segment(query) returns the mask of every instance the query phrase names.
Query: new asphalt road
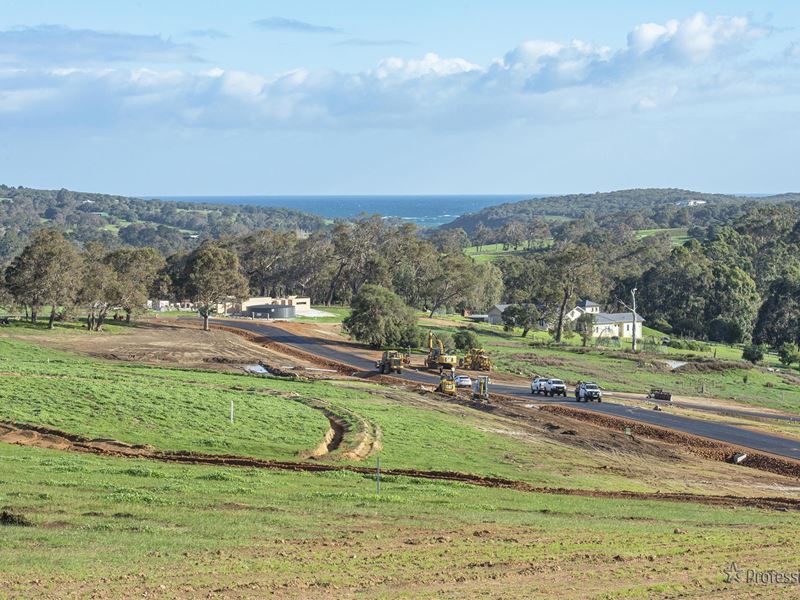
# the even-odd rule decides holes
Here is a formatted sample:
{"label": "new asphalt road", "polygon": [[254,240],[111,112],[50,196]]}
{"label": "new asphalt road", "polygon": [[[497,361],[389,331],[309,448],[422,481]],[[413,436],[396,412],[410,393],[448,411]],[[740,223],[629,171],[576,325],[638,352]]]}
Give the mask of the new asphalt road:
{"label": "new asphalt road", "polygon": [[[549,399],[544,400],[539,396],[535,396],[536,401],[555,402],[570,402],[573,407],[640,421],[683,432],[800,460],[800,440],[794,440],[780,436],[757,432],[722,423],[676,415],[665,411],[657,411],[617,404],[610,402],[577,404],[573,401]],[[347,352],[341,345],[328,343],[324,340],[295,334],[268,323],[253,321],[230,321],[225,322],[226,326],[242,329],[315,356],[350,365],[357,371],[376,372],[374,361]],[[531,399],[529,386],[519,386],[503,384],[490,385],[490,392],[519,397],[521,399]],[[430,385],[439,382],[436,375],[428,372],[405,369],[401,375],[393,375],[411,381]]]}

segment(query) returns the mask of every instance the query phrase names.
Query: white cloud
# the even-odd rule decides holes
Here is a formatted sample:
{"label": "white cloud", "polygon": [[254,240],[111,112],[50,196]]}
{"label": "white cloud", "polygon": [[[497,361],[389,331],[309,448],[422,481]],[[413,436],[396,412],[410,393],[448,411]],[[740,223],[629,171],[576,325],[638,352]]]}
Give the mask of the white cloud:
{"label": "white cloud", "polygon": [[402,81],[426,77],[446,77],[471,72],[482,71],[481,67],[460,58],[442,58],[434,53],[428,53],[421,59],[406,60],[399,58],[388,58],[381,61],[376,69],[366,73],[382,80],[391,79]]}
{"label": "white cloud", "polygon": [[[735,68],[737,59],[768,31],[743,17],[710,17],[700,14],[681,20],[638,25],[631,30],[624,45],[616,49],[577,40],[565,43],[543,40],[526,41],[484,67],[459,57],[443,57],[431,52],[415,59],[386,58],[370,69],[352,73],[301,69],[270,75],[214,67],[194,72],[178,69],[127,68],[86,65],[81,56],[52,65],[40,65],[38,59],[0,71],[0,124],[50,126],[88,123],[99,126],[127,123],[231,128],[382,127],[425,127],[470,128],[522,121],[547,121],[607,115],[622,111],[659,110],[676,103],[687,103],[712,98],[719,101],[726,91],[739,97],[762,90],[753,74]],[[162,39],[150,40],[137,50],[145,57],[160,52]],[[164,50],[168,56],[177,50],[169,43]],[[114,56],[134,56],[130,49]]]}

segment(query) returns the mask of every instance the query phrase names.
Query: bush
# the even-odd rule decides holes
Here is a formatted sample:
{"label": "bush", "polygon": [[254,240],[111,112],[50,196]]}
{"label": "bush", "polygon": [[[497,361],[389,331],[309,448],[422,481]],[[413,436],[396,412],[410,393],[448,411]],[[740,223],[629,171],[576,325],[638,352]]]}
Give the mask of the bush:
{"label": "bush", "polygon": [[672,348],[683,350],[689,350],[702,352],[708,350],[708,344],[693,340],[680,339],[674,338],[669,341],[668,346]]}
{"label": "bush", "polygon": [[800,347],[796,344],[786,342],[778,349],[779,358],[782,364],[786,365],[787,367],[796,362],[800,362]]}
{"label": "bush", "polygon": [[476,333],[468,329],[461,329],[455,333],[453,337],[453,341],[456,349],[461,350],[469,350],[473,348],[479,348],[480,344]]}
{"label": "bush", "polygon": [[344,329],[355,339],[376,348],[388,346],[395,347],[404,347],[415,346],[419,339],[416,316],[413,310],[404,303],[401,298],[391,291],[381,286],[366,284],[354,297],[351,304],[351,313],[343,322]]}
{"label": "bush", "polygon": [[761,345],[752,344],[747,346],[743,350],[742,358],[754,364],[756,364],[764,359],[765,352],[765,347]]}

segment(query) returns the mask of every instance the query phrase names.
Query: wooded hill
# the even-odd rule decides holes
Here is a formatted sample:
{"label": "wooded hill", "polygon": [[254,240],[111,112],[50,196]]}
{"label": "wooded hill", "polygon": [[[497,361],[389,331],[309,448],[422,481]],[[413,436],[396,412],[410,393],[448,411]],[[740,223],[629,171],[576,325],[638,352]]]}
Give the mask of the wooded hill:
{"label": "wooded hill", "polygon": [[69,239],[82,243],[97,241],[111,247],[122,244],[140,247],[147,246],[155,247],[165,255],[195,247],[201,239],[244,235],[261,229],[317,231],[325,225],[321,217],[286,208],[147,200],[123,196],[60,190],[46,190],[0,185],[0,264],[4,263],[22,249],[33,231],[43,226],[55,227],[63,231]]}
{"label": "wooded hill", "polygon": [[705,227],[729,221],[743,213],[750,207],[763,202],[800,202],[800,194],[793,193],[757,198],[720,194],[711,194],[671,188],[654,188],[650,189],[632,189],[590,194],[574,194],[526,200],[492,206],[477,212],[464,215],[442,227],[447,229],[462,228],[470,235],[481,225],[493,229],[500,229],[512,221],[524,225],[538,219],[573,219],[593,217],[599,225],[614,225],[621,216],[632,229],[640,229],[689,227],[696,225]]}

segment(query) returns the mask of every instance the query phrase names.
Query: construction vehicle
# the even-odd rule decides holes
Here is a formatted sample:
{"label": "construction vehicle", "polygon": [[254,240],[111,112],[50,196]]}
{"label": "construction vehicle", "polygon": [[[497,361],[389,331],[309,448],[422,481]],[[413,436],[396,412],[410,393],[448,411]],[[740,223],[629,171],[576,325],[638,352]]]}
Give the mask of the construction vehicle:
{"label": "construction vehicle", "polygon": [[483,349],[471,348],[463,358],[459,360],[459,367],[462,368],[477,371],[484,371],[489,372],[493,369],[493,364],[486,351]]}
{"label": "construction vehicle", "polygon": [[[432,331],[428,331],[428,348],[429,352],[426,358],[426,365],[428,368],[437,369],[441,372],[445,370],[454,370],[459,362],[457,355],[451,355],[446,353],[443,343]],[[436,345],[433,344],[435,339]]]}
{"label": "construction vehicle", "polygon": [[447,395],[456,395],[455,369],[449,369],[451,370],[441,372],[439,384],[436,389],[436,391]]}
{"label": "construction vehicle", "polygon": [[667,401],[672,401],[672,394],[669,392],[667,392],[660,388],[652,388],[650,392],[646,397],[649,399],[653,399]]}
{"label": "construction vehicle", "polygon": [[489,398],[489,376],[479,376],[473,381],[472,388],[472,396],[475,400],[488,402]]}
{"label": "construction vehicle", "polygon": [[399,351],[384,351],[381,358],[376,363],[376,368],[382,373],[386,374],[394,372],[401,374],[404,362],[404,357]]}

